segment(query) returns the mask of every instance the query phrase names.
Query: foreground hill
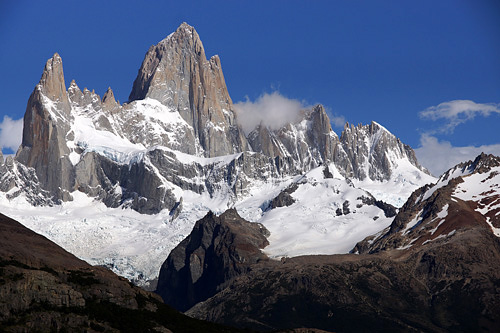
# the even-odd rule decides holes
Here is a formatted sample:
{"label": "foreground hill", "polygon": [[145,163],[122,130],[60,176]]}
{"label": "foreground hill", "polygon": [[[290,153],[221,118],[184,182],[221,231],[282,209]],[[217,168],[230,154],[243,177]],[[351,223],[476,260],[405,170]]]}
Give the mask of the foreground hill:
{"label": "foreground hill", "polygon": [[237,330],[196,320],[185,316],[162,303],[159,297],[132,285],[128,281],[101,267],[94,267],[77,258],[45,238],[31,231],[12,219],[0,214],[0,332],[62,331],[83,332],[107,331],[114,332],[140,332],[147,331],[170,332],[232,332]]}

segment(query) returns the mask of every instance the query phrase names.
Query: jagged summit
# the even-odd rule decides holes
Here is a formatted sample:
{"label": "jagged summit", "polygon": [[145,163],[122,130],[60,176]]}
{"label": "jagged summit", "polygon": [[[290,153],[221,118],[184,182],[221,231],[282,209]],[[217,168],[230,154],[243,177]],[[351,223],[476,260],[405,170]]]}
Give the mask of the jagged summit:
{"label": "jagged summit", "polygon": [[460,169],[464,173],[482,173],[489,172],[492,168],[500,166],[500,157],[490,154],[486,154],[483,152],[473,160],[459,164],[455,167],[449,170]]}
{"label": "jagged summit", "polygon": [[67,99],[65,93],[66,91],[63,71],[62,60],[59,54],[55,53],[51,58],[47,60],[45,67],[40,80],[39,85],[42,90],[44,94],[52,100],[60,100]]}
{"label": "jagged summit", "polygon": [[419,170],[429,175],[431,174],[418,163],[415,153],[411,147],[403,143],[395,136],[384,127],[373,121],[367,125],[358,124],[357,126],[346,124],[340,138],[340,141],[347,155],[347,160],[352,162],[352,173],[354,178],[363,179],[367,178],[375,180],[386,180],[390,178],[391,172],[398,164],[397,160],[404,159]]}
{"label": "jagged summit", "polygon": [[115,99],[115,97],[112,89],[110,88],[112,87],[108,87],[108,88],[102,99],[103,104],[108,105],[114,106],[114,105],[118,104]]}
{"label": "jagged summit", "polygon": [[[323,106],[319,105],[299,113],[295,120],[276,129],[270,128],[264,123],[246,137],[239,124],[223,76],[219,57],[213,57],[207,61],[199,35],[193,27],[183,22],[176,31],[149,49],[140,68],[130,96],[131,102],[121,105],[117,102],[110,87],[102,98],[93,91],[79,88],[75,81],[65,90],[62,60],[57,53],[47,62],[40,81],[29,100],[26,112],[22,143],[16,158],[19,162],[34,169],[42,187],[54,195],[54,200],[71,200],[71,193],[76,190],[98,197],[112,207],[126,203],[143,212],[156,212],[165,208],[172,209],[179,199],[173,194],[171,186],[161,186],[167,181],[183,188],[215,191],[212,183],[201,186],[185,180],[193,176],[193,171],[187,172],[184,166],[174,178],[171,172],[180,166],[165,162],[164,148],[197,157],[212,158],[252,152],[259,153],[251,158],[261,169],[258,173],[255,166],[248,166],[248,157],[240,160],[245,166],[239,171],[245,174],[225,175],[234,196],[246,193],[250,180],[264,176],[264,166],[269,166],[268,175],[279,177],[306,172],[322,164],[333,163],[342,176],[355,179],[385,181],[395,177],[418,178],[411,184],[425,182],[419,177],[423,169],[416,160],[413,150],[377,123],[364,126],[346,126],[340,138],[332,129],[329,118]],[[136,179],[131,180],[130,172],[135,172],[131,165],[125,170],[102,169],[101,163],[124,165],[133,163],[147,169],[155,186],[154,190],[147,188]],[[406,166],[402,172],[394,172],[402,165]],[[196,169],[195,174],[206,172]],[[162,150],[153,157],[147,156]],[[152,198],[158,194],[162,199]],[[205,168],[206,162],[199,166]]]}
{"label": "jagged summit", "polygon": [[[190,61],[185,57],[194,57],[198,60],[203,59],[206,61],[204,49],[199,36],[195,29],[191,26],[184,22],[179,26],[177,30],[155,45],[151,46],[146,54],[137,76],[134,82],[132,90],[129,96],[129,101],[140,100],[149,97],[155,98],[161,102],[167,102],[167,96],[163,96],[164,92],[159,89],[154,89],[156,85],[166,84],[165,77],[166,73],[156,74],[157,70],[163,70],[166,65],[172,69],[176,69],[177,63],[167,64],[167,62],[178,61]],[[183,63],[184,67],[177,70],[182,71],[188,69],[189,63]],[[173,77],[174,73],[171,74],[169,78]],[[176,56],[177,59],[172,59]]]}
{"label": "jagged summit", "polygon": [[67,188],[71,180],[61,171],[70,163],[66,156],[69,152],[64,137],[69,129],[67,122],[70,116],[71,108],[65,86],[62,59],[56,52],[52,58],[48,59],[40,80],[29,98],[24,118],[23,135],[22,142],[16,155],[16,160],[28,167],[34,168],[41,185],[45,189],[54,194],[55,199],[68,198],[63,189]]}
{"label": "jagged summit", "polygon": [[220,59],[216,56],[207,61],[202,43],[195,29],[184,22],[175,32],[148,50],[135,80],[129,97],[130,101],[152,98],[173,110],[177,110],[185,121],[192,126],[199,141],[209,157],[231,154],[247,150],[247,143],[243,132],[237,123],[231,99],[228,92],[222,71]]}

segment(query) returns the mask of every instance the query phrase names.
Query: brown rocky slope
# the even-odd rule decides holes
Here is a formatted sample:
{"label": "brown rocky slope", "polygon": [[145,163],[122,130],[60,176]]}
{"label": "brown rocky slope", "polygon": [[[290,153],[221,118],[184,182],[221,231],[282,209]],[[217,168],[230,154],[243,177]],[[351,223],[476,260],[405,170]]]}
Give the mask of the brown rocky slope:
{"label": "brown rocky slope", "polygon": [[500,305],[500,274],[497,268],[500,263],[500,241],[487,230],[481,227],[456,234],[451,240],[438,241],[416,250],[394,250],[376,254],[360,255],[307,256],[287,259],[281,262],[269,261],[253,266],[250,273],[237,277],[222,291],[206,301],[198,304],[186,312],[191,316],[222,323],[264,330],[298,327],[313,327],[330,331],[349,332],[368,331],[393,332],[408,331],[445,332],[496,331],[500,330],[500,316],[497,310]]}

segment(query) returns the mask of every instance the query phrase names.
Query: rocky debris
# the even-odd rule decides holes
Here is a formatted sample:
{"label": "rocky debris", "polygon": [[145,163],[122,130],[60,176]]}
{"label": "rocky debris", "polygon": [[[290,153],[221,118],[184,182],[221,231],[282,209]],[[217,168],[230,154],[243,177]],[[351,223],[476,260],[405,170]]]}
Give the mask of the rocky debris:
{"label": "rocky debris", "polygon": [[158,296],[134,286],[128,281],[101,267],[93,267],[75,257],[47,239],[31,231],[12,219],[0,214],[0,332],[54,331],[130,331],[192,332],[196,331],[231,332],[237,330],[191,319],[164,305]]}
{"label": "rocky debris", "polygon": [[233,279],[238,275],[247,273],[252,265],[259,262],[269,260],[260,250],[269,244],[266,238],[270,233],[260,224],[247,222],[239,216],[235,209],[230,209],[218,217],[211,212],[196,223],[191,234],[180,243],[170,254],[161,268],[156,292],[162,297],[165,302],[181,311],[185,311],[194,305],[205,300],[220,291]]}

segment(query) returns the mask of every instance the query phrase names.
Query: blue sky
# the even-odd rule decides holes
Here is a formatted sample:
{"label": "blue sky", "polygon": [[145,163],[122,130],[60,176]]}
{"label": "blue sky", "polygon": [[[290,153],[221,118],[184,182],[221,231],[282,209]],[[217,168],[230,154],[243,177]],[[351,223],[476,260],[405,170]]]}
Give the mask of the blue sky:
{"label": "blue sky", "polygon": [[[148,1],[19,1],[0,0],[0,62],[3,71],[0,77],[0,96],[2,103],[0,116],[0,145],[16,147],[18,128],[30,94],[39,80],[46,60],[57,51],[63,59],[66,84],[75,79],[80,88],[86,87],[102,95],[109,85],[122,103],[127,100],[134,80],[147,49],[171,33],[184,21],[195,27],[203,42],[207,56],[219,54],[230,95],[234,102],[258,103],[263,94],[278,94],[306,105],[320,103],[326,106],[338,126],[344,120],[354,124],[377,121],[416,150],[420,160],[435,173],[461,160],[470,158],[481,150],[500,153],[500,11],[500,2],[493,0],[405,1]],[[334,125],[334,129],[339,135],[342,128]]]}

